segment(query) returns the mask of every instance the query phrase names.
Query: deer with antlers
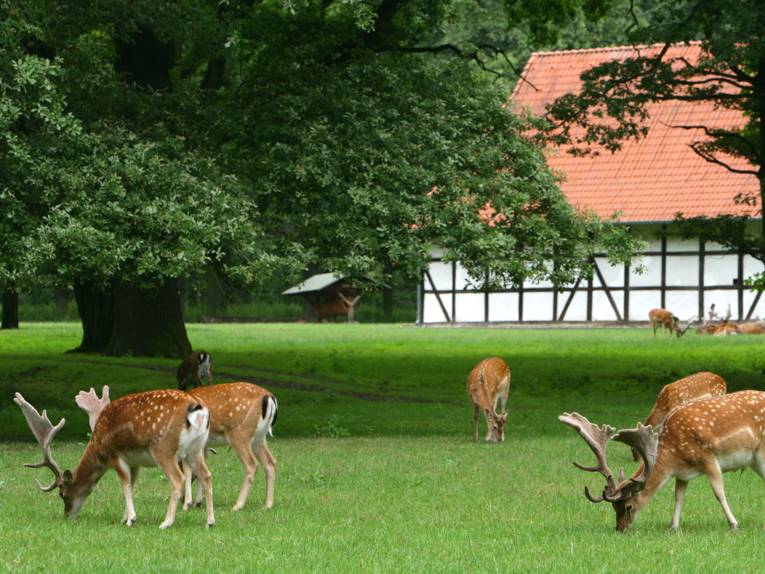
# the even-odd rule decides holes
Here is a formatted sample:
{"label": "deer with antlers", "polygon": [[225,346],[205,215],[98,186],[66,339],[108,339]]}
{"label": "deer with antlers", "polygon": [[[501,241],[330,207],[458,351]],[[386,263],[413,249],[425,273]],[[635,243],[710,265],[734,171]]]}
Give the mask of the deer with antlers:
{"label": "deer with antlers", "polygon": [[[20,407],[27,422],[43,451],[43,462],[24,465],[33,468],[48,467],[54,474],[54,481],[46,487],[37,482],[41,490],[48,492],[58,488],[60,496],[64,502],[65,516],[72,518],[76,516],[95,486],[110,466],[116,471],[122,484],[125,506],[122,522],[128,526],[135,525],[136,519],[132,491],[140,467],[160,466],[172,486],[168,509],[160,528],[165,529],[174,523],[178,503],[183,493],[184,477],[178,463],[179,459],[195,469],[205,486],[208,528],[214,525],[214,518],[211,477],[203,456],[203,449],[209,433],[209,410],[197,400],[180,391],[151,391],[129,395],[109,403],[107,388],[103,400],[93,397],[103,404],[93,421],[91,438],[74,472],[67,470],[63,472],[52,456],[51,445],[56,435],[65,424],[65,418],[53,427],[44,409],[42,415],[18,392],[13,401]],[[85,399],[83,403],[95,408],[96,401]]]}
{"label": "deer with antlers", "polygon": [[[244,468],[245,478],[233,510],[239,511],[246,502],[259,463],[263,466],[266,482],[265,510],[273,506],[276,466],[276,462],[266,443],[267,435],[272,435],[272,428],[276,421],[278,404],[273,394],[254,384],[243,382],[235,382],[194,388],[187,393],[205,404],[210,412],[210,431],[207,443],[208,447],[229,445],[233,449]],[[91,420],[98,419],[99,413],[108,402],[108,387],[104,387],[103,394],[107,401],[98,398],[93,388],[87,393],[80,391],[75,402],[88,414]],[[192,505],[192,473],[197,474],[190,466],[184,465],[185,484],[184,511]],[[202,484],[198,484],[195,505],[201,505]]]}
{"label": "deer with antlers", "polygon": [[[670,525],[671,530],[679,528],[682,505],[688,481],[705,474],[732,530],[739,526],[726,500],[722,473],[750,467],[765,480],[765,391],[743,391],[727,395],[694,401],[676,408],[666,419],[661,434],[655,433],[651,427],[638,423],[636,428],[617,431],[609,425],[597,426],[578,413],[563,413],[558,419],[577,431],[597,457],[597,464],[589,467],[574,463],[576,467],[589,472],[599,472],[607,481],[600,496],[594,498],[585,487],[585,496],[593,503],[609,501],[616,513],[616,529],[622,532],[630,527],[641,510],[667,481],[675,477],[675,507]],[[639,453],[642,462],[633,476],[625,480],[623,468],[616,477],[608,466],[606,459],[606,446],[611,439],[627,444]]]}
{"label": "deer with antlers", "polygon": [[509,391],[511,374],[508,365],[500,357],[486,358],[473,368],[467,379],[467,391],[473,407],[473,441],[478,442],[478,426],[479,410],[483,411],[487,424],[487,433],[485,438],[486,442],[504,442],[504,429],[507,418],[507,400]]}

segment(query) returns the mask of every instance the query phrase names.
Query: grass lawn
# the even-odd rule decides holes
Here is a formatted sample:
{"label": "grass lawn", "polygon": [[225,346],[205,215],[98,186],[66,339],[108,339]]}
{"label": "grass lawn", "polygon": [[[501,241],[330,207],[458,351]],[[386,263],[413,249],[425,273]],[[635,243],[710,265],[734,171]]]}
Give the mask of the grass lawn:
{"label": "grass lawn", "polygon": [[[48,471],[23,469],[20,463],[38,461],[38,449],[27,441],[31,436],[11,396],[18,390],[38,408],[47,408],[54,423],[63,415],[68,420],[53,450],[63,467],[74,467],[87,439],[87,418],[76,410],[72,399],[78,390],[110,384],[113,398],[136,390],[174,386],[173,361],[64,354],[79,341],[77,324],[24,324],[19,332],[0,332],[0,565],[6,571],[98,571],[433,572],[536,571],[561,572],[760,572],[763,566],[765,486],[753,472],[726,474],[726,492],[742,531],[731,533],[704,477],[693,482],[687,493],[681,534],[667,533],[673,501],[672,485],[665,486],[625,536],[614,532],[614,514],[607,506],[589,504],[582,494],[584,483],[600,488],[599,479],[572,468],[570,460],[589,463],[592,456],[577,435],[556,420],[563,410],[578,410],[594,421],[627,427],[646,415],[661,385],[692,372],[710,369],[726,377],[730,389],[765,388],[765,339],[757,337],[706,338],[689,335],[682,339],[651,336],[647,329],[589,330],[422,329],[393,325],[190,325],[193,346],[213,352],[216,382],[243,377],[273,389],[280,401],[279,419],[270,445],[278,461],[275,509],[262,513],[263,479],[259,473],[247,507],[237,514],[230,511],[242,480],[239,462],[225,448],[211,458],[216,501],[217,527],[206,532],[203,511],[183,513],[170,531],[159,531],[169,487],[158,469],[143,469],[135,494],[139,522],[132,530],[119,525],[124,502],[114,472],[106,474],[76,521],[65,522],[57,495],[37,493],[33,477],[48,480]],[[470,410],[464,388],[466,374],[482,357],[496,354],[506,358],[513,372],[506,444],[477,446],[470,442]],[[609,463],[634,468],[625,446],[613,444]]]}

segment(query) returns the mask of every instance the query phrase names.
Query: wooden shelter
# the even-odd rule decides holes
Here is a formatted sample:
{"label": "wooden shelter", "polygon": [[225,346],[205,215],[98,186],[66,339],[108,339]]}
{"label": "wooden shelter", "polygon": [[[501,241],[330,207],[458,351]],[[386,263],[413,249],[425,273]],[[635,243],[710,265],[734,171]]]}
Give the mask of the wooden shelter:
{"label": "wooden shelter", "polygon": [[286,296],[302,296],[304,300],[304,317],[309,320],[315,319],[319,322],[330,317],[346,316],[349,323],[354,322],[354,313],[361,297],[361,291],[347,282],[344,277],[333,273],[324,273],[311,276],[301,283],[286,290],[282,294]]}

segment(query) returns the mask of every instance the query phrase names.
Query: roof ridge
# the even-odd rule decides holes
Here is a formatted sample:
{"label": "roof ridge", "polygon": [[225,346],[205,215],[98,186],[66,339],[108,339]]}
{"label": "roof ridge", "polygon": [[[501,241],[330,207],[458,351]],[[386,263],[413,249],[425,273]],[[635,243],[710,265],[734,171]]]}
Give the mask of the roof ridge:
{"label": "roof ridge", "polygon": [[[587,48],[580,48],[564,50],[544,50],[531,52],[529,59],[535,56],[540,57],[555,55],[563,55],[585,53],[591,53],[604,52],[618,50],[627,50],[646,49],[663,47],[666,43],[655,43],[653,44],[642,44],[622,45]],[[702,41],[698,40],[692,40],[685,42],[679,42],[671,44],[670,48],[681,46],[698,46],[702,45]]]}

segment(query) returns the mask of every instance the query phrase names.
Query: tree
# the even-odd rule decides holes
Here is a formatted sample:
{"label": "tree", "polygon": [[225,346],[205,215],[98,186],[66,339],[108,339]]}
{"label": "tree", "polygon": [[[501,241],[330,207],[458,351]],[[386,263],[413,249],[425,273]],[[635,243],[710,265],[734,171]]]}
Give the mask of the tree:
{"label": "tree", "polygon": [[[445,17],[449,3],[385,0],[377,5],[349,2],[263,3],[190,0],[180,3],[116,0],[107,4],[45,0],[28,0],[25,16],[38,24],[32,36],[48,57],[61,61],[63,90],[68,109],[81,125],[83,134],[58,160],[52,179],[39,187],[61,191],[56,202],[46,203],[46,216],[24,235],[26,269],[59,283],[72,282],[84,328],[82,350],[176,356],[188,350],[177,283],[210,267],[251,285],[277,269],[283,277],[310,265],[343,272],[361,281],[384,284],[393,270],[415,277],[434,243],[444,246],[448,257],[464,261],[475,280],[506,283],[545,275],[565,283],[584,265],[599,240],[618,258],[627,257],[632,246],[624,234],[568,207],[538,148],[523,135],[530,126],[502,107],[506,93],[470,64],[472,53],[432,44],[433,34]],[[541,16],[535,8],[513,2],[531,21]],[[580,5],[570,0],[550,0],[549,5]]]}
{"label": "tree", "polygon": [[2,255],[0,259],[0,287],[2,291],[2,329],[18,328],[18,291],[22,278],[23,240],[41,219],[52,198],[57,195],[57,189],[44,184],[55,170],[55,158],[65,154],[67,146],[81,133],[79,122],[66,110],[65,99],[57,84],[61,74],[60,63],[27,52],[35,45],[27,42],[30,29],[28,24],[17,16],[10,3],[0,2],[0,243]]}
{"label": "tree", "polygon": [[[732,172],[750,174],[759,179],[759,195],[754,197],[738,197],[737,201],[758,206],[761,227],[755,233],[747,225],[747,217],[724,217],[681,221],[683,230],[689,234],[699,234],[750,255],[765,263],[765,221],[762,217],[762,208],[765,197],[765,124],[765,14],[758,0],[696,0],[679,2],[662,2],[646,13],[644,20],[634,14],[632,40],[643,43],[659,42],[664,46],[653,53],[648,51],[629,59],[604,63],[584,73],[582,92],[562,97],[549,108],[548,116],[551,121],[550,135],[555,143],[573,143],[577,152],[584,153],[593,143],[615,152],[625,138],[641,138],[646,133],[647,103],[666,101],[709,102],[720,108],[739,111],[746,122],[738,129],[720,129],[714,126],[681,125],[677,129],[703,129],[706,139],[692,143],[692,148],[702,158]],[[700,40],[704,53],[697,61],[667,56],[668,47],[673,43]],[[756,286],[765,287],[765,275],[759,274]],[[585,126],[578,136],[574,126]]]}

